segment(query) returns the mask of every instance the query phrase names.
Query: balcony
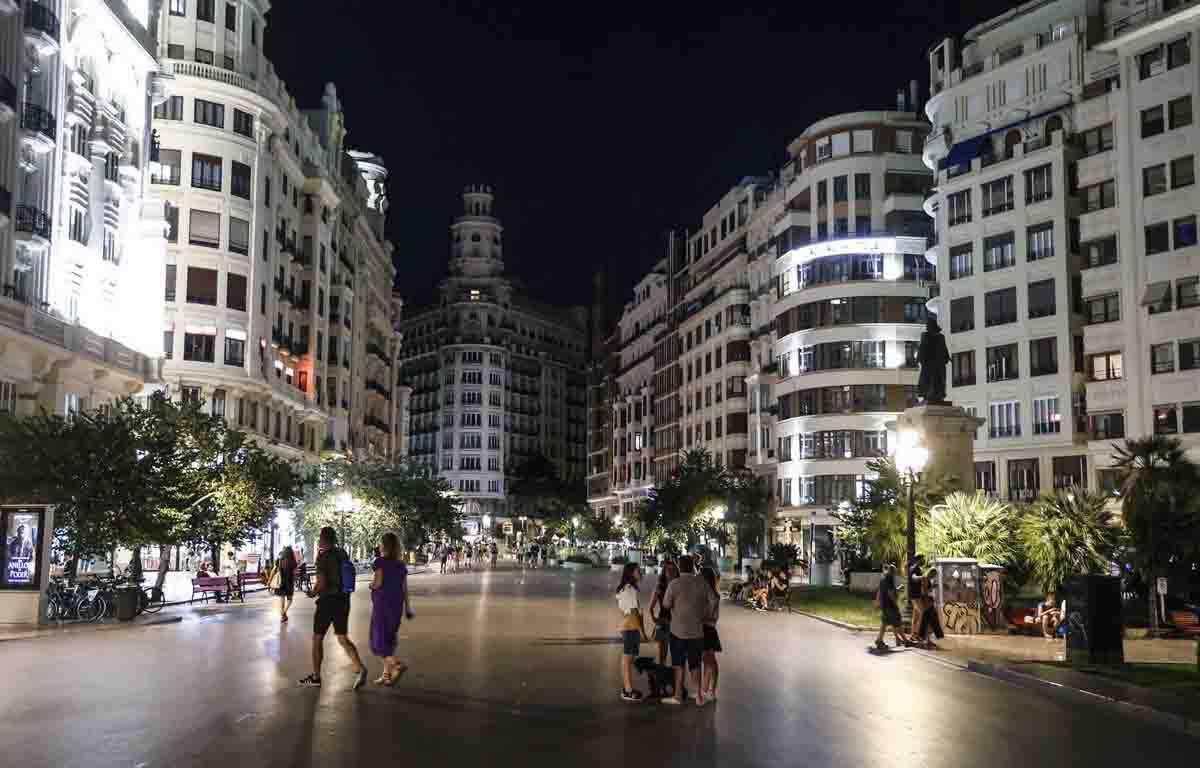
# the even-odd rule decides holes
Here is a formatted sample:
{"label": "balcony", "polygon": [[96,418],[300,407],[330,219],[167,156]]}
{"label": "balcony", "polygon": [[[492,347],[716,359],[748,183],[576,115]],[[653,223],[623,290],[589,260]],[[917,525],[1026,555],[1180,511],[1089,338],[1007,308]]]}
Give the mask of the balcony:
{"label": "balcony", "polygon": [[0,228],[6,227],[10,220],[12,211],[12,196],[10,191],[0,183]]}
{"label": "balcony", "polygon": [[1150,0],[1145,7],[1113,21],[1105,27],[1105,37],[1106,41],[1113,41],[1123,36],[1148,25],[1154,25],[1154,29],[1146,29],[1147,33],[1156,31],[1165,24],[1155,24],[1164,18],[1179,13],[1181,18],[1170,20],[1167,24],[1183,24],[1200,16],[1200,4],[1195,0]]}
{"label": "balcony", "polygon": [[55,143],[57,128],[55,116],[48,110],[32,102],[25,102],[22,107],[21,126],[26,142],[35,153],[43,154],[53,149]]}
{"label": "balcony", "polygon": [[46,245],[50,241],[52,229],[52,219],[47,213],[33,206],[21,204],[16,206],[16,222],[14,230],[17,234],[17,238],[31,241],[39,245]]}
{"label": "balcony", "polygon": [[1005,426],[992,426],[989,430],[989,437],[995,439],[999,438],[1018,437],[1022,434],[1019,423]]}
{"label": "balcony", "polygon": [[174,60],[170,62],[172,73],[177,77],[183,76],[200,78],[233,86],[252,92],[258,92],[255,81],[248,77],[236,72],[213,65],[190,61]]}
{"label": "balcony", "polygon": [[16,86],[6,76],[0,75],[0,124],[6,123],[12,119],[16,114],[17,106],[17,93]]}
{"label": "balcony", "polygon": [[57,51],[59,47],[60,29],[59,19],[47,6],[33,2],[27,2],[25,6],[24,23],[26,40],[31,46],[35,47],[40,55],[44,56]]}

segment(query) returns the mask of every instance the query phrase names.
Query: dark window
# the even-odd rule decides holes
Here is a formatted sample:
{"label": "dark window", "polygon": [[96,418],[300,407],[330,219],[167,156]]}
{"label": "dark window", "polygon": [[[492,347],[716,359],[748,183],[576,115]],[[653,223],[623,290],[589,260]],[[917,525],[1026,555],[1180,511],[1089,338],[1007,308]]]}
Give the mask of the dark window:
{"label": "dark window", "polygon": [[1048,200],[1053,196],[1052,166],[1048,164],[1026,171],[1025,176],[1026,202],[1030,204]]}
{"label": "dark window", "polygon": [[1195,181],[1194,156],[1189,155],[1184,157],[1178,158],[1171,162],[1171,180],[1172,188],[1176,189],[1193,185]]}
{"label": "dark window", "polygon": [[1193,370],[1200,369],[1200,339],[1192,339],[1179,342],[1179,366],[1180,370]]}
{"label": "dark window", "polygon": [[974,317],[973,296],[967,296],[951,300],[950,304],[951,328],[951,333],[970,331],[974,329]]}
{"label": "dark window", "polygon": [[180,60],[184,59],[185,53],[184,46],[179,44],[168,44],[168,53],[167,55],[169,59],[175,59]]}
{"label": "dark window", "polygon": [[253,137],[253,126],[254,120],[253,115],[234,108],[233,117],[234,115],[233,126],[234,132],[249,137]]}
{"label": "dark window", "polygon": [[1185,278],[1181,278],[1176,281],[1176,296],[1177,300],[1176,304],[1179,309],[1192,308],[1190,307],[1200,306],[1200,277],[1194,276]]}
{"label": "dark window", "polygon": [[1096,324],[1120,321],[1120,305],[1118,292],[1088,299],[1085,303],[1085,313],[1090,324]]}
{"label": "dark window", "polygon": [[1160,74],[1163,70],[1163,50],[1161,46],[1155,46],[1155,47],[1137,56],[1139,77],[1140,80],[1144,80],[1155,75]]}
{"label": "dark window", "polygon": [[984,272],[988,272],[1011,267],[1015,265],[1015,254],[1014,237],[1012,232],[984,238]]}
{"label": "dark window", "polygon": [[231,194],[249,200],[251,197],[251,166],[236,161],[232,161],[231,166]]}
{"label": "dark window", "polygon": [[186,0],[170,0],[169,5],[169,13],[173,16],[186,16]]}
{"label": "dark window", "polygon": [[1085,255],[1086,268],[1094,268],[1117,263],[1118,257],[1116,235],[1082,244],[1082,248]]}
{"label": "dark window", "polygon": [[220,128],[224,128],[224,105],[200,99],[194,99],[194,122]]}
{"label": "dark window", "polygon": [[871,175],[868,173],[857,173],[854,177],[855,197],[859,200],[868,200],[871,196]]}
{"label": "dark window", "polygon": [[212,65],[214,61],[214,56],[212,50],[196,48],[194,52],[194,58],[196,62],[204,64]]}
{"label": "dark window", "polygon": [[[1052,477],[1054,488],[1069,488],[1076,486],[1087,489],[1087,458],[1083,456],[1070,456],[1066,457],[1052,457]],[[1059,424],[1055,423],[1055,432]]]}
{"label": "dark window", "polygon": [[1164,132],[1164,113],[1162,105],[1143,110],[1141,111],[1141,138],[1147,138],[1158,135]]}
{"label": "dark window", "polygon": [[181,180],[181,151],[177,149],[160,149],[157,166],[151,165],[151,182],[155,184],[179,185]]}
{"label": "dark window", "polygon": [[235,70],[236,66],[235,57],[226,54],[223,58],[223,67],[228,70]]}
{"label": "dark window", "polygon": [[987,382],[995,382],[1013,380],[1019,378],[1018,353],[1017,344],[1008,344],[999,346],[987,348]]}
{"label": "dark window", "polygon": [[231,3],[226,3],[225,10],[225,28],[231,31],[236,31],[237,6]]}
{"label": "dark window", "polygon": [[1054,257],[1054,239],[1053,222],[1048,222],[1027,229],[1027,261],[1034,261]]}
{"label": "dark window", "polygon": [[1153,411],[1154,433],[1158,435],[1176,434],[1179,430],[1177,408],[1173,405],[1154,406]]}
{"label": "dark window", "polygon": [[1082,190],[1084,206],[1084,212],[1092,212],[1113,207],[1115,203],[1115,181],[1109,180],[1091,186]]}
{"label": "dark window", "polygon": [[1124,416],[1122,412],[1113,412],[1109,413],[1098,413],[1089,415],[1090,427],[1090,440],[1110,440],[1124,437]]}
{"label": "dark window", "polygon": [[257,24],[255,20],[251,18],[250,27],[250,42],[252,46],[257,46]]}
{"label": "dark window", "polygon": [[956,387],[975,385],[976,381],[976,375],[974,361],[974,350],[955,353],[952,357],[952,385]]}
{"label": "dark window", "polygon": [[174,335],[174,331],[170,330],[165,330],[163,333],[163,346],[164,358],[168,360],[173,359]]}
{"label": "dark window", "polygon": [[1190,95],[1172,100],[1168,103],[1169,123],[1171,129],[1175,129],[1192,124],[1192,107],[1191,96]]}
{"label": "dark window", "polygon": [[1113,146],[1113,128],[1111,124],[1108,124],[1083,132],[1083,142],[1085,150],[1085,154],[1090,156],[1101,152],[1111,150]]}
{"label": "dark window", "polygon": [[154,118],[161,120],[183,120],[183,96],[170,96],[161,104],[154,107]]}
{"label": "dark window", "polygon": [[219,157],[197,153],[193,153],[193,162],[191,182],[193,187],[215,191],[222,191],[222,172],[223,160]]}
{"label": "dark window", "polygon": [[267,306],[267,288],[265,284],[260,284],[260,314],[265,315]]}
{"label": "dark window", "polygon": [[1167,179],[1167,170],[1165,164],[1158,164],[1143,169],[1143,197],[1149,197],[1166,192],[1168,184]]}
{"label": "dark window", "polygon": [[1150,350],[1151,368],[1152,374],[1171,373],[1175,371],[1174,349],[1175,345],[1173,341],[1160,344],[1152,345]]}
{"label": "dark window", "polygon": [[1185,36],[1170,42],[1166,44],[1167,54],[1167,63],[1168,69],[1173,69],[1190,63],[1190,38]]}
{"label": "dark window", "polygon": [[950,279],[952,280],[971,276],[973,273],[973,244],[967,243],[949,248],[950,269]]}
{"label": "dark window", "polygon": [[1196,217],[1194,214],[1174,220],[1172,223],[1174,242],[1174,248],[1178,249],[1191,246],[1197,244]]}
{"label": "dark window", "polygon": [[233,338],[227,335],[225,338],[224,363],[228,365],[240,367],[244,365],[245,345],[245,341],[240,339]]}
{"label": "dark window", "polygon": [[167,202],[164,208],[164,216],[167,226],[166,238],[169,243],[178,243],[179,213],[179,208],[171,203]]}
{"label": "dark window", "polygon": [[204,362],[210,363],[214,362],[215,340],[215,335],[184,333],[184,352],[183,359],[187,361]]}
{"label": "dark window", "polygon": [[249,222],[243,219],[231,216],[229,219],[229,234],[228,249],[232,252],[244,255],[248,255],[249,247]]}
{"label": "dark window", "polygon": [[1051,316],[1056,313],[1055,288],[1055,281],[1052,279],[1033,282],[1029,284],[1028,293],[1028,311],[1030,319]]}
{"label": "dark window", "polygon": [[174,302],[176,298],[177,264],[167,264],[165,274],[165,289],[164,300],[168,302]]}
{"label": "dark window", "polygon": [[948,217],[948,225],[953,226],[970,222],[972,218],[971,201],[970,190],[964,190],[960,192],[951,194],[947,196]]}
{"label": "dark window", "polygon": [[833,178],[833,192],[834,202],[846,202],[848,199],[848,176],[838,176]]}
{"label": "dark window", "polygon": [[1145,227],[1145,250],[1147,255],[1151,255],[1164,252],[1170,250],[1170,233],[1168,223],[1164,221],[1154,224]]}
{"label": "dark window", "polygon": [[211,23],[215,21],[215,0],[196,0],[197,15],[197,19],[201,21],[206,21]]}
{"label": "dark window", "polygon": [[1173,305],[1173,299],[1170,280],[1148,284],[1143,301],[1143,305],[1148,307],[1149,314],[1153,315],[1172,311]]}
{"label": "dark window", "polygon": [[985,327],[989,327],[1016,322],[1017,316],[1017,305],[1016,288],[1012,287],[989,292],[985,294]]}
{"label": "dark window", "polygon": [[981,189],[982,197],[982,216],[986,217],[995,214],[1011,210],[1014,206],[1013,179],[1009,176],[984,184]]}
{"label": "dark window", "polygon": [[246,311],[247,293],[247,280],[245,276],[233,273],[227,273],[227,308],[240,311]]}
{"label": "dark window", "polygon": [[1030,376],[1036,376],[1054,374],[1058,372],[1057,348],[1057,341],[1055,337],[1039,339],[1030,341]]}
{"label": "dark window", "polygon": [[188,267],[187,272],[186,299],[188,303],[217,306],[217,271],[212,269],[193,267]]}

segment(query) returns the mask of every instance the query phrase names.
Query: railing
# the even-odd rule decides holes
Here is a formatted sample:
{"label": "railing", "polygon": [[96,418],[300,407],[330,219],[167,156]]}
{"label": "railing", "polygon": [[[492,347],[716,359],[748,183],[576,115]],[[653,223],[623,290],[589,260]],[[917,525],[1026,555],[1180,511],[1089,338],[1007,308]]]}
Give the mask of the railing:
{"label": "railing", "polygon": [[33,206],[20,204],[15,208],[16,218],[15,231],[32,234],[46,239],[50,239],[52,228],[52,219],[48,214]]}
{"label": "railing", "polygon": [[187,61],[175,60],[171,62],[173,74],[177,76],[181,75],[206,79],[241,88],[254,92],[258,91],[254,80],[235,72],[213,65]]}
{"label": "railing", "polygon": [[38,31],[57,41],[59,40],[60,26],[58,17],[47,7],[38,3],[28,2],[25,9],[24,22],[26,28]]}
{"label": "railing", "polygon": [[1151,0],[1145,8],[1113,21],[1105,28],[1107,39],[1114,39],[1136,28],[1183,9],[1196,4],[1196,0]]}
{"label": "railing", "polygon": [[56,118],[50,111],[32,102],[24,102],[21,120],[21,129],[38,132],[53,140],[56,136]]}
{"label": "railing", "polygon": [[989,430],[989,438],[1020,437],[1021,433],[1020,425],[1015,424],[1006,426],[992,426]]}

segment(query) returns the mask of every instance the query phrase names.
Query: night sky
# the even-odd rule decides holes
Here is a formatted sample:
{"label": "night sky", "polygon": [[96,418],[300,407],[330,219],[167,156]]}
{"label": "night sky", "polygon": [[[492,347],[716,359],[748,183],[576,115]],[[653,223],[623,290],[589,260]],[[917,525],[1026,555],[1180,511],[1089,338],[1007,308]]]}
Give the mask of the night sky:
{"label": "night sky", "polygon": [[557,2],[398,2],[391,0],[276,0],[268,19],[266,51],[301,107],[318,103],[324,82],[334,81],[347,113],[348,147],[380,152],[389,166],[390,211],[387,234],[396,246],[399,288],[411,306],[429,302],[445,268],[450,220],[459,213],[461,187],[483,180],[497,189],[497,211],[505,226],[506,266],[535,296],[561,303],[590,303],[592,272],[607,268],[610,306],[620,307],[636,279],[664,253],[660,234],[672,226],[695,227],[704,211],[741,178],[777,169],[785,158],[787,144],[813,122],[829,115],[863,109],[894,109],[896,89],[916,77],[927,95],[925,49],[948,33],[955,35],[1016,5],[1012,0],[905,0],[833,3],[729,3],[727,15],[713,16],[709,4],[644,0],[637,4]]}

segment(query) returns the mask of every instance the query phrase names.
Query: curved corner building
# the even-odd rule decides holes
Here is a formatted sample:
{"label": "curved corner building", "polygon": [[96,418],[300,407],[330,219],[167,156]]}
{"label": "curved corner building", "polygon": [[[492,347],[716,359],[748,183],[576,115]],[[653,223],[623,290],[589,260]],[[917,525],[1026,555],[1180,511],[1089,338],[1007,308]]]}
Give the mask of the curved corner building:
{"label": "curved corner building", "polygon": [[[793,161],[784,170],[787,205],[773,227],[777,257],[772,270],[776,295],[772,310],[775,360],[764,367],[775,394],[777,485],[776,540],[798,541],[812,557],[824,543],[832,543],[833,509],[861,494],[869,459],[894,453],[895,436],[886,425],[916,401],[917,347],[923,327],[932,269],[924,258],[930,223],[921,206],[932,179],[920,156],[928,128],[914,113],[876,111],[840,115],[816,122],[788,147]],[[819,568],[813,573],[816,581],[824,579]]]}

